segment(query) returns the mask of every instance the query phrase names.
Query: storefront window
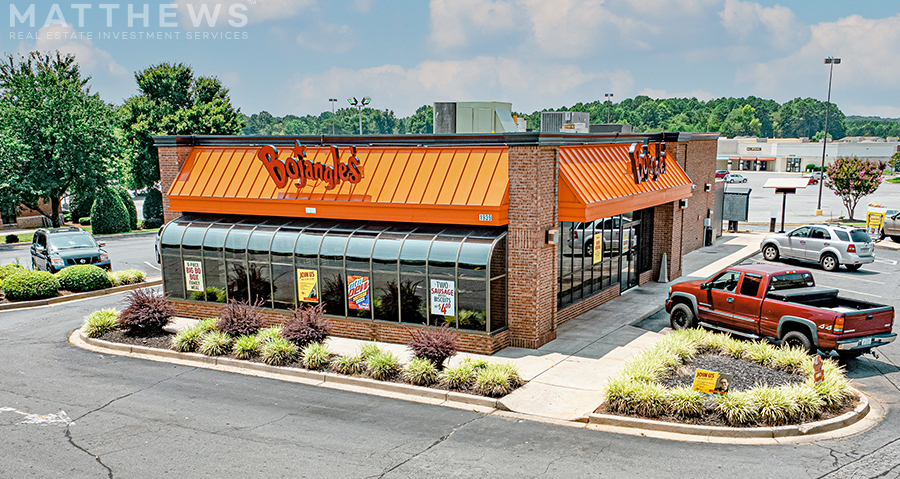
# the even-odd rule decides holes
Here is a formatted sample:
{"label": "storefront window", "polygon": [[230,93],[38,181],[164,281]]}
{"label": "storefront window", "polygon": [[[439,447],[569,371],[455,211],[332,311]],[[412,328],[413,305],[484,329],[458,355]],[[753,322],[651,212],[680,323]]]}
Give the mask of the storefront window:
{"label": "storefront window", "polygon": [[227,279],[224,256],[224,246],[226,236],[232,225],[228,224],[214,224],[207,228],[203,240],[202,252],[203,256],[203,270],[205,285],[205,293],[206,301],[215,302],[225,302],[227,298]]}
{"label": "storefront window", "polygon": [[428,286],[426,282],[426,260],[431,243],[434,238],[433,235],[413,233],[409,235],[403,243],[400,253],[400,267],[399,300],[400,319],[402,323],[423,324],[428,324],[427,317],[429,305],[428,300]]}
{"label": "storefront window", "polygon": [[166,291],[168,295],[174,298],[185,298],[185,284],[184,265],[181,255],[181,238],[190,221],[180,221],[176,220],[166,225],[160,240],[160,247],[161,263],[163,274],[163,279],[167,286]]}
{"label": "storefront window", "polygon": [[372,265],[373,273],[372,290],[374,295],[373,304],[375,319],[395,322],[399,321],[399,254],[401,246],[408,232],[396,231],[390,231],[381,234],[377,239],[372,254]]}

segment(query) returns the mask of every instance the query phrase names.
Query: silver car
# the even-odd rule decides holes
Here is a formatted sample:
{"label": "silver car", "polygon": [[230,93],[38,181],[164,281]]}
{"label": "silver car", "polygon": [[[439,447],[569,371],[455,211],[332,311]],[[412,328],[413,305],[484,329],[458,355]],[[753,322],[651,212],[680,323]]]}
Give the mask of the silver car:
{"label": "silver car", "polygon": [[875,259],[873,240],[864,229],[840,225],[815,224],[802,226],[787,232],[769,235],[764,238],[761,244],[761,250],[766,260],[774,261],[781,257],[813,262],[818,262],[825,271],[832,271],[843,265],[852,271],[858,270],[863,264],[873,263]]}

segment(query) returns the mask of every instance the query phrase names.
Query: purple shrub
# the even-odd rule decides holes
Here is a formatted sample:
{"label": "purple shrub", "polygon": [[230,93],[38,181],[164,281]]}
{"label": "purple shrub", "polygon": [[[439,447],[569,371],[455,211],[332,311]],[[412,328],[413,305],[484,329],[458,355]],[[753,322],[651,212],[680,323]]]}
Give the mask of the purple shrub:
{"label": "purple shrub", "polygon": [[433,363],[438,370],[443,370],[445,361],[456,354],[457,350],[456,341],[456,335],[447,325],[437,328],[409,329],[412,338],[408,345],[415,357],[426,359]]}
{"label": "purple shrub", "polygon": [[314,306],[301,306],[291,311],[293,317],[286,322],[282,334],[283,337],[291,342],[299,348],[302,348],[313,342],[317,342],[322,343],[327,338],[330,326],[329,322],[324,316],[324,302]]}
{"label": "purple shrub", "polygon": [[166,296],[151,289],[140,289],[129,293],[126,298],[127,307],[120,313],[118,323],[129,334],[133,335],[160,332],[175,313],[175,309],[168,301]]}
{"label": "purple shrub", "polygon": [[255,335],[263,326],[263,321],[261,309],[262,300],[252,304],[246,301],[236,301],[232,299],[222,312],[219,319],[216,323],[216,329],[235,337],[246,335]]}

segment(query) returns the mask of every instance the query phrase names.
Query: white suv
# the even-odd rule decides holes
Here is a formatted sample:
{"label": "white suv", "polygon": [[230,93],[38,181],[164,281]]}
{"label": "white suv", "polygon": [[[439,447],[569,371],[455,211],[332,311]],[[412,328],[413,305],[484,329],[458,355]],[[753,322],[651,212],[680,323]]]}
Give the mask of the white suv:
{"label": "white suv", "polygon": [[764,238],[761,244],[761,250],[766,260],[774,261],[781,257],[817,262],[827,271],[832,271],[843,265],[853,272],[863,265],[873,263],[875,259],[873,240],[864,229],[840,225],[813,224],[799,227],[788,232],[769,235]]}

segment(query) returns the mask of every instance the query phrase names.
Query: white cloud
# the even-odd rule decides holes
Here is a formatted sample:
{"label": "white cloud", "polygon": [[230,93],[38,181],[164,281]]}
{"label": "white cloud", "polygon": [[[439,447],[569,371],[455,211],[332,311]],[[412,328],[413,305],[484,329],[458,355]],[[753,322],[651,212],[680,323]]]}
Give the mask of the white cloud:
{"label": "white cloud", "polygon": [[360,13],[367,13],[371,12],[373,6],[374,0],[355,0],[354,4],[354,8]]}
{"label": "white cloud", "polygon": [[628,71],[585,72],[576,64],[550,63],[536,63],[506,58],[481,56],[461,61],[423,61],[411,69],[395,65],[385,65],[357,70],[345,68],[333,68],[325,72],[298,77],[293,87],[294,104],[287,106],[296,111],[318,111],[327,97],[341,98],[349,94],[372,96],[372,108],[388,108],[403,116],[413,113],[417,107],[437,101],[509,101],[517,111],[530,111],[550,105],[580,102],[600,91],[630,91],[633,87],[633,79]]}
{"label": "white cloud", "polygon": [[478,31],[499,34],[513,29],[517,24],[516,19],[519,15],[515,10],[512,2],[505,0],[431,0],[430,7],[432,30],[431,39],[438,47],[445,48],[463,46],[468,44],[470,35]]}
{"label": "white cloud", "polygon": [[290,18],[302,12],[317,8],[317,0],[174,0],[180,13],[180,23],[185,29],[202,28],[207,28],[212,17],[218,8],[218,17],[211,28],[229,28],[229,20],[241,24],[242,18],[236,15],[243,15],[250,24],[260,23],[268,20]]}
{"label": "white cloud", "polygon": [[303,48],[311,50],[335,54],[346,53],[355,47],[358,42],[358,36],[355,31],[346,25],[334,24],[322,24],[312,30],[304,30],[296,39],[297,43]]}
{"label": "white cloud", "polygon": [[32,47],[22,42],[19,49],[20,53],[25,54],[30,51],[38,51],[45,52],[57,50],[64,54],[73,54],[83,73],[93,76],[100,74],[109,75],[123,79],[129,78],[132,74],[113,59],[110,53],[95,46],[91,40],[84,37],[70,24],[55,23],[40,28],[37,39]]}
{"label": "white cloud", "polygon": [[659,89],[645,88],[638,93],[638,95],[644,95],[655,99],[678,98],[695,98],[701,101],[708,101],[713,99],[716,97],[711,93],[701,89],[694,90],[689,93],[678,93],[680,92],[670,93],[664,89]]}
{"label": "white cloud", "polygon": [[752,37],[764,39],[774,47],[787,49],[793,49],[808,38],[809,28],[801,23],[791,9],[778,5],[766,7],[754,2],[746,2],[738,0],[726,0],[723,10],[719,12],[722,25],[730,32],[742,40],[747,40]]}

